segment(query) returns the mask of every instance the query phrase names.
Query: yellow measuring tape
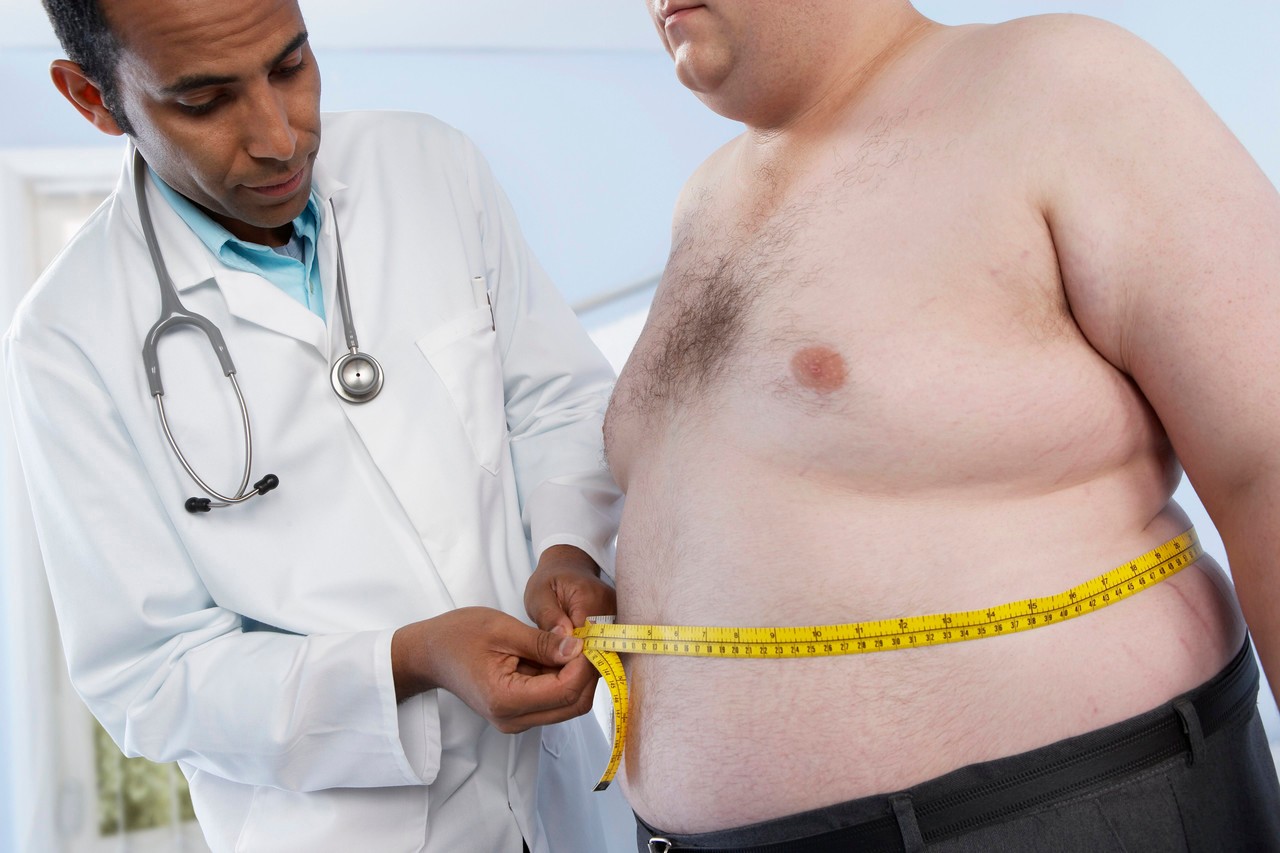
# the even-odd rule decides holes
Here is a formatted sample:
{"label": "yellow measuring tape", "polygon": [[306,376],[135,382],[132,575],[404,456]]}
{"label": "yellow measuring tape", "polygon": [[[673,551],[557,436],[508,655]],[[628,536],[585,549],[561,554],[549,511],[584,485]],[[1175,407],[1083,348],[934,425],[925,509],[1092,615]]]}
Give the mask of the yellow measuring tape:
{"label": "yellow measuring tape", "polygon": [[593,618],[573,633],[584,640],[584,653],[606,681],[613,703],[614,739],[610,761],[595,791],[607,789],[620,764],[626,737],[628,692],[626,677],[619,653],[750,659],[804,658],[888,651],[966,641],[1029,630],[1084,615],[1128,597],[1171,576],[1197,560],[1203,552],[1193,528],[1132,561],[1059,594],[1014,602],[977,610],[834,625],[751,628],[612,624],[612,617]]}

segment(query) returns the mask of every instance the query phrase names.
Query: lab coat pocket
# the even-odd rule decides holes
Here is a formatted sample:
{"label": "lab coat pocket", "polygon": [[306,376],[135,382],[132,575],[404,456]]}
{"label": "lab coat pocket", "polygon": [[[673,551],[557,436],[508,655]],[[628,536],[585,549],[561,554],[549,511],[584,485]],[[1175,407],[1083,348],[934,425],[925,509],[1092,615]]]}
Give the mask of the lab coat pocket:
{"label": "lab coat pocket", "polygon": [[447,390],[464,428],[477,460],[485,470],[496,474],[500,468],[507,432],[502,372],[491,311],[487,306],[475,309],[440,326],[418,339],[416,343]]}
{"label": "lab coat pocket", "polygon": [[235,846],[235,853],[315,853],[319,851],[349,851],[360,850],[399,851],[420,850],[427,833],[428,799],[425,785],[381,788],[338,788],[302,793],[267,787],[256,788],[247,819]]}
{"label": "lab coat pocket", "polygon": [[544,726],[541,731],[541,747],[555,759],[560,757],[572,735],[568,722]]}

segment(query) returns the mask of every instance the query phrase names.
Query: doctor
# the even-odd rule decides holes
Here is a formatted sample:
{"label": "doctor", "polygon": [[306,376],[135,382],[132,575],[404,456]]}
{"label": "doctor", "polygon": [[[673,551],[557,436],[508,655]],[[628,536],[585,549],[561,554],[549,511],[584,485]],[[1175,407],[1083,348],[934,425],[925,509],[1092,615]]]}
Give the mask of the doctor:
{"label": "doctor", "polygon": [[[16,432],[73,684],[125,753],[181,763],[206,838],[215,851],[599,851],[630,846],[633,829],[622,806],[589,793],[604,756],[603,737],[588,716],[595,679],[574,638],[538,631],[517,618],[534,556],[543,580],[597,575],[614,528],[618,494],[600,461],[600,422],[612,374],[536,264],[489,169],[466,137],[429,117],[407,114],[319,114],[320,79],[296,0],[46,0],[68,57],[52,64],[54,85],[98,129],[131,142],[118,188],[49,268],[20,309],[4,344]],[[612,592],[599,583],[578,609],[610,610]],[[144,339],[157,354],[144,370]]]}

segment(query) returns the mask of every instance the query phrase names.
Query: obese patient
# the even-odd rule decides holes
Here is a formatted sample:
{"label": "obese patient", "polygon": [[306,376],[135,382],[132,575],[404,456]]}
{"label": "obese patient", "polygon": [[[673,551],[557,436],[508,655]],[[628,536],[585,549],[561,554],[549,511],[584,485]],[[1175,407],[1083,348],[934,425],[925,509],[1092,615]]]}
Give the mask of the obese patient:
{"label": "obese patient", "polygon": [[[1191,526],[1171,497],[1185,467],[1224,537],[1255,642],[1276,673],[1276,536],[1277,342],[1280,209],[1274,189],[1205,104],[1169,64],[1131,36],[1089,18],[1045,17],[989,26],[940,27],[899,2],[648,2],[681,83],[745,130],[697,169],[676,204],[670,258],[642,335],[616,386],[605,425],[608,464],[627,497],[616,549],[619,623],[731,626],[818,625],[970,610],[1064,591],[1157,547]],[[1018,754],[1133,718],[1213,679],[1243,647],[1247,627],[1233,587],[1207,555],[1172,578],[1095,614],[1016,635],[880,654],[789,661],[628,656],[632,696],[622,784],[639,818],[670,833],[708,833],[911,787],[964,766]]]}

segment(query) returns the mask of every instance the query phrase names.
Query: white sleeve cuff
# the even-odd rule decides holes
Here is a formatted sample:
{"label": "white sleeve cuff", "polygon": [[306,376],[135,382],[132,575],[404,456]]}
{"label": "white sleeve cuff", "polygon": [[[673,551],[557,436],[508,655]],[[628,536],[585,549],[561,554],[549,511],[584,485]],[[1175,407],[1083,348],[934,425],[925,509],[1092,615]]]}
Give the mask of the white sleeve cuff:
{"label": "white sleeve cuff", "polygon": [[393,742],[393,753],[405,776],[405,785],[431,784],[439,772],[441,760],[441,743],[438,701],[435,691],[428,691],[397,704],[391,660],[391,639],[395,630],[388,630],[380,633],[375,644],[375,671],[382,703],[385,728]]}

